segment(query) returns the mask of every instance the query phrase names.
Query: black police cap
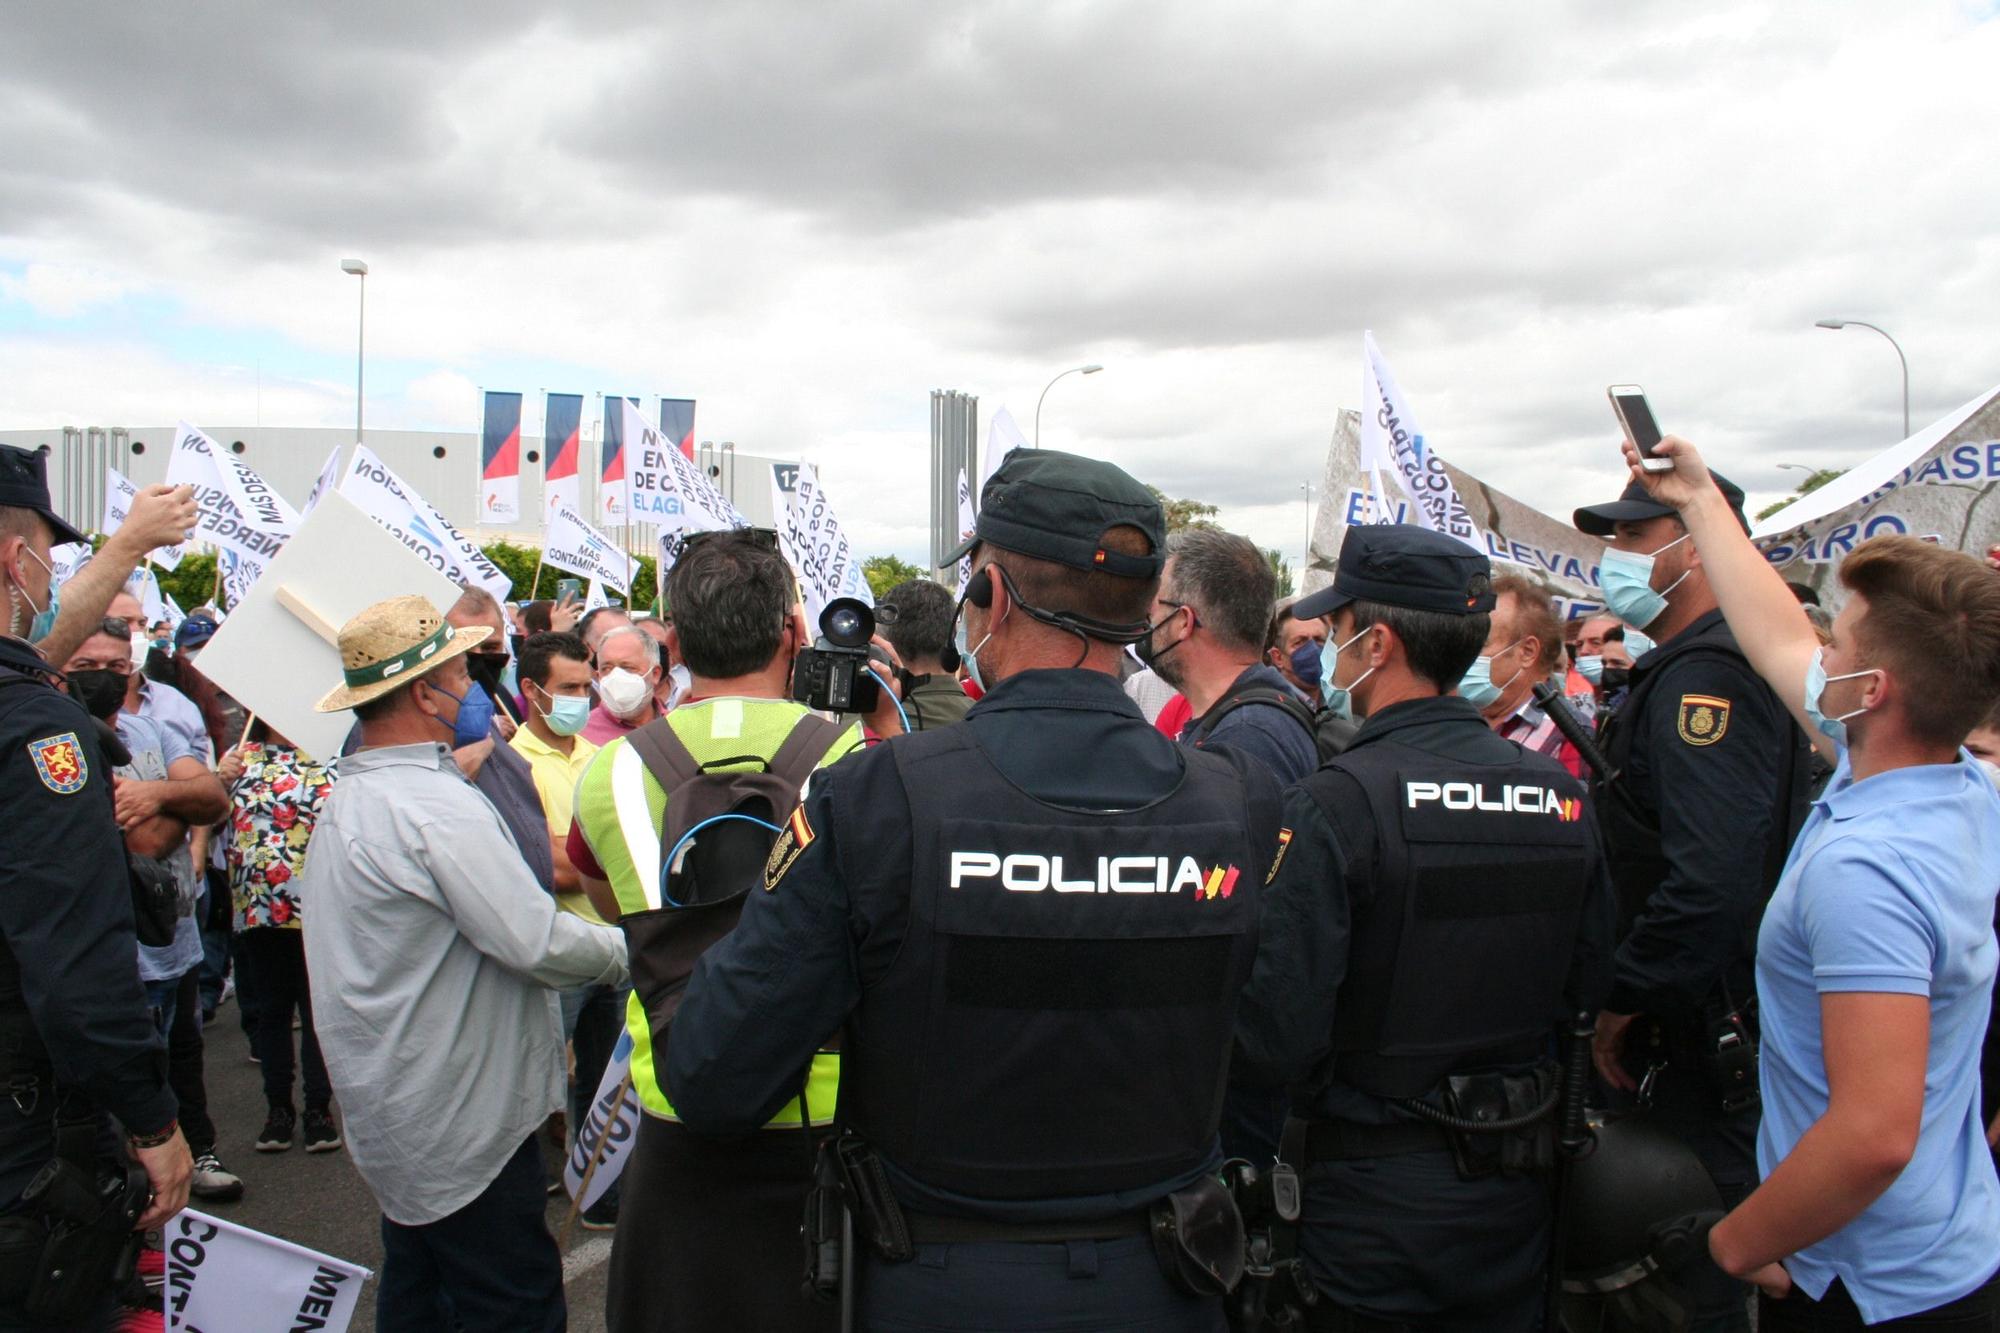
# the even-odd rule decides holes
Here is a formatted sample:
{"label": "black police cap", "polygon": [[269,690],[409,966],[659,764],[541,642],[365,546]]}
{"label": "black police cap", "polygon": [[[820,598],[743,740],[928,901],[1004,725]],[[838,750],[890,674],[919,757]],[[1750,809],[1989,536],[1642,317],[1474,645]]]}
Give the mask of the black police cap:
{"label": "black police cap", "polygon": [[0,444],[0,507],[27,509],[40,514],[53,530],[55,544],[82,542],[86,540],[85,535],[55,514],[46,478],[47,454]]}
{"label": "black police cap", "polygon": [[1296,602],[1290,615],[1303,619],[1328,615],[1357,600],[1451,615],[1469,615],[1490,612],[1495,604],[1488,557],[1446,534],[1407,524],[1350,526],[1342,543],[1333,584]]}
{"label": "black police cap", "polygon": [[[943,561],[952,565],[982,541],[1027,556],[1131,578],[1150,578],[1158,575],[1164,562],[1165,516],[1160,502],[1148,489],[1114,464],[1057,451],[1020,448],[1011,450],[983,487],[974,534]],[[1103,534],[1118,525],[1136,528],[1149,539],[1150,553],[1138,556],[1104,547]]]}
{"label": "black police cap", "polygon": [[[1573,515],[1573,526],[1588,535],[1606,537],[1613,535],[1615,522],[1635,522],[1675,514],[1675,509],[1654,499],[1639,480],[1633,479],[1616,501],[1576,509]],[[1741,488],[1711,469],[1709,476],[1728,502],[1739,523],[1747,533],[1749,526],[1744,514],[1744,494]]]}

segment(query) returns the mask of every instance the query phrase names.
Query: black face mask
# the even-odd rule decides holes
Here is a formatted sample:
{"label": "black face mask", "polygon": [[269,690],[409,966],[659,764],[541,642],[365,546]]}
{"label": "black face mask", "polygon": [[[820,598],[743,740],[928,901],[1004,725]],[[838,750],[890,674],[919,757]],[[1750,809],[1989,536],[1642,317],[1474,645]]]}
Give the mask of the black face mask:
{"label": "black face mask", "polygon": [[115,718],[125,698],[130,677],[109,669],[86,669],[67,672],[70,693],[95,718],[108,721]]}
{"label": "black face mask", "polygon": [[507,661],[506,655],[474,651],[466,655],[467,669],[473,680],[492,694],[497,695],[502,692],[502,677]]}
{"label": "black face mask", "polygon": [[1630,668],[1604,667],[1601,673],[1599,688],[1605,691],[1609,691],[1624,688],[1629,684]]}

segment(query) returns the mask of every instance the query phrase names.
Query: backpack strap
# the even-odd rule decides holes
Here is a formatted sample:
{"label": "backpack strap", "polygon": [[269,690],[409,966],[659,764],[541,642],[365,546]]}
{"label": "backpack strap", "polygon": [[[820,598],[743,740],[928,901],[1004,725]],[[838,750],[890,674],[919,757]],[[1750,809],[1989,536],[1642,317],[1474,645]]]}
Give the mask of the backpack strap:
{"label": "backpack strap", "polygon": [[769,771],[783,780],[796,792],[802,790],[827,753],[846,731],[847,726],[809,712],[799,720],[769,761]]}
{"label": "backpack strap", "polygon": [[1257,705],[1277,707],[1301,726],[1309,738],[1316,738],[1315,722],[1309,710],[1293,696],[1274,687],[1252,685],[1231,692],[1211,708],[1202,720],[1199,730],[1192,739],[1198,745],[1209,736],[1224,717],[1241,707]]}
{"label": "backpack strap", "polygon": [[663,716],[630,733],[626,739],[664,791],[670,792],[705,771]]}

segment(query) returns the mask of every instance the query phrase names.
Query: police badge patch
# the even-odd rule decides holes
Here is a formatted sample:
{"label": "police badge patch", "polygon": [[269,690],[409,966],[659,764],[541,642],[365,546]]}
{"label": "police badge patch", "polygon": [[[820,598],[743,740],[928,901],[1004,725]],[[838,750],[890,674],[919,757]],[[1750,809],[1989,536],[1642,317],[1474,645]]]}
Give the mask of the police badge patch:
{"label": "police badge patch", "polygon": [[1681,697],[1677,719],[1677,729],[1680,737],[1687,745],[1702,747],[1714,744],[1723,738],[1727,730],[1731,706],[1730,701],[1718,697],[1687,693]]}
{"label": "police badge patch", "polygon": [[816,836],[806,817],[803,806],[795,809],[774,843],[763,874],[765,892],[772,892],[800,855]]}
{"label": "police badge patch", "polygon": [[87,767],[76,732],[68,732],[28,743],[28,751],[40,778],[48,789],[60,795],[74,794],[85,786],[88,776]]}

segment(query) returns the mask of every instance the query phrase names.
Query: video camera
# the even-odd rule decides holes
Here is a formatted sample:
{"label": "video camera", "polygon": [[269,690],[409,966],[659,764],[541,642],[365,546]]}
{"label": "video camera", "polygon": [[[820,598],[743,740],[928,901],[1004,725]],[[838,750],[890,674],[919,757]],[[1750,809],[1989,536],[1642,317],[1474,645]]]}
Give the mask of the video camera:
{"label": "video camera", "polygon": [[[820,636],[813,648],[800,652],[794,667],[792,698],[817,711],[866,714],[872,712],[879,702],[880,680],[867,664],[873,654],[870,647],[878,619],[875,609],[857,598],[842,597],[829,602],[820,615]],[[881,618],[885,623],[893,619],[893,609],[884,607]]]}

